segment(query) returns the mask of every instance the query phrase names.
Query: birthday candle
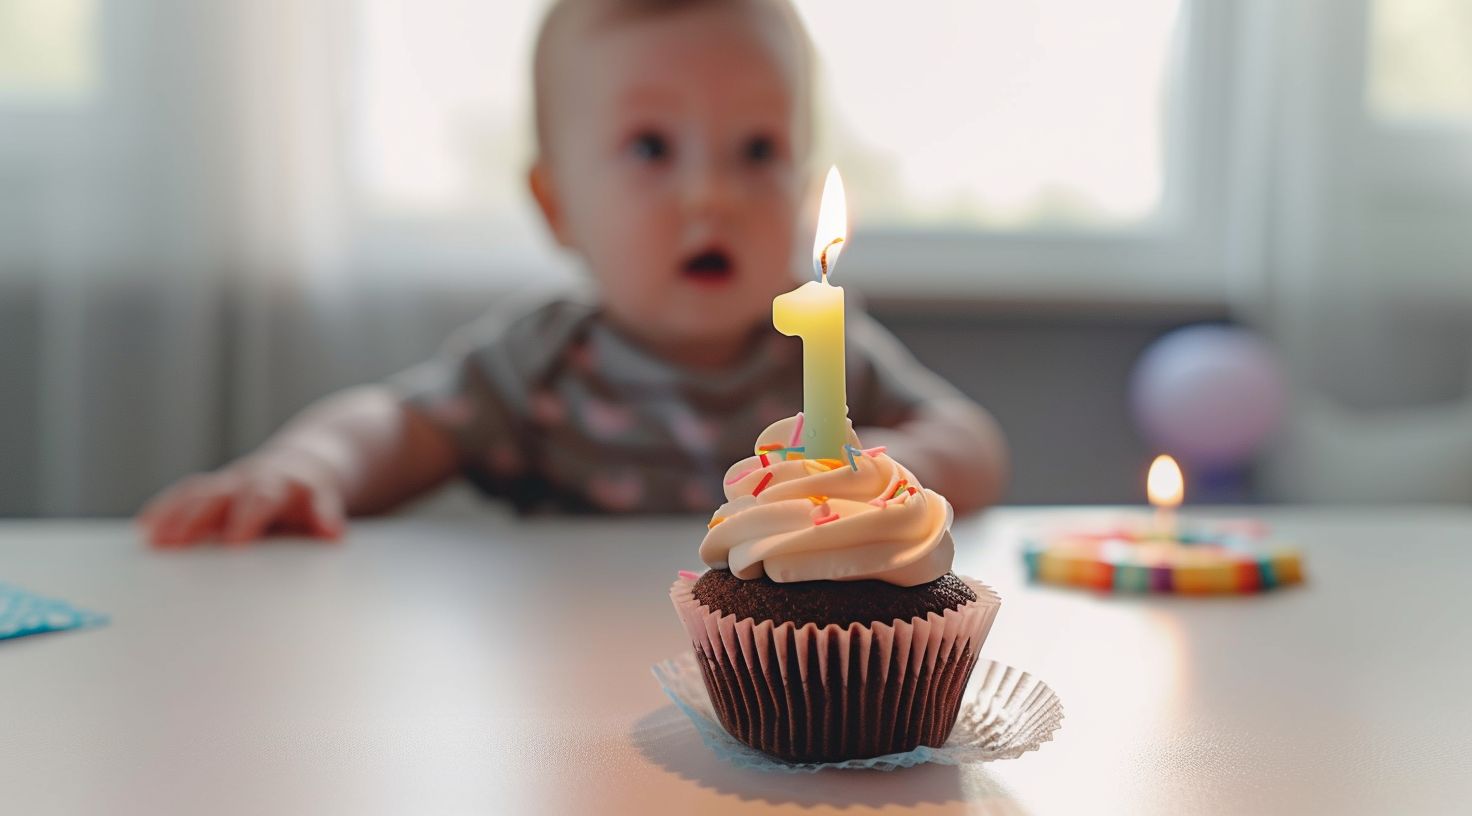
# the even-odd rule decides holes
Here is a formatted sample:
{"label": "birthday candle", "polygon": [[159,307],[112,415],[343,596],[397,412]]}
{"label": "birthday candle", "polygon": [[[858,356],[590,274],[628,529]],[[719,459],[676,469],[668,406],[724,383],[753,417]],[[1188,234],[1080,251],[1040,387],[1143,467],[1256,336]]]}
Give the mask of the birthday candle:
{"label": "birthday candle", "polygon": [[835,166],[829,170],[823,193],[814,245],[814,263],[818,278],[773,299],[773,325],[784,335],[801,337],[803,342],[803,425],[801,437],[808,458],[839,458],[843,456],[848,432],[846,397],[843,288],[829,284],[828,278],[846,239],[846,207],[841,179]]}

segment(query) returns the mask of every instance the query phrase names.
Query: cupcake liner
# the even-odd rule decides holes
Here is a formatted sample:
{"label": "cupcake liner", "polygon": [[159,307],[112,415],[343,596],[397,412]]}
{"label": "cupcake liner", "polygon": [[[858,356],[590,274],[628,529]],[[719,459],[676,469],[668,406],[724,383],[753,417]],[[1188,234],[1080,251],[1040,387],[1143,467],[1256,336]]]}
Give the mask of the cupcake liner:
{"label": "cupcake liner", "polygon": [[1015,758],[1052,740],[1064,717],[1060,700],[1047,685],[1025,671],[986,660],[979,660],[972,675],[978,679],[972,683],[949,739],[939,748],[921,745],[911,750],[867,758],[827,762],[789,762],[768,755],[738,741],[719,723],[694,653],[688,652],[652,666],[652,671],[667,696],[692,722],[704,743],[721,759],[743,768],[789,773],[815,772],[826,769],[868,769],[886,771],[928,763],[962,765]]}
{"label": "cupcake liner", "polygon": [[737,741],[790,762],[827,762],[905,752],[920,746],[942,746],[955,723],[964,690],[1001,602],[987,586],[963,577],[978,598],[958,608],[905,621],[849,626],[759,622],[716,612],[693,598],[694,579],[683,575],[671,587],[671,597],[689,636],[717,719]]}

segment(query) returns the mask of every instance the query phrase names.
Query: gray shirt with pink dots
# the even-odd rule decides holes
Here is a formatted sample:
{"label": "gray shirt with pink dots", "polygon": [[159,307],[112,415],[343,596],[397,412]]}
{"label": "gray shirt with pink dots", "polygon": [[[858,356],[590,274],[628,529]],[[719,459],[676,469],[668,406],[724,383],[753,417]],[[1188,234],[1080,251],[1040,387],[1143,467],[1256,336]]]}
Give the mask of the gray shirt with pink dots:
{"label": "gray shirt with pink dots", "polygon": [[[528,298],[510,299],[452,337],[438,356],[398,375],[391,382],[408,406],[441,428],[454,443],[464,475],[486,494],[507,498],[520,512],[711,512],[723,501],[722,479],[730,464],[752,454],[753,440],[768,424],[802,410],[802,341],[766,328],[755,331],[741,358],[720,370],[693,369],[671,364],[637,345],[607,322],[594,297],[582,289]],[[909,419],[918,404],[959,394],[950,384],[920,365],[892,335],[859,309],[851,308],[847,317],[847,381],[850,417],[855,427],[893,427]]]}

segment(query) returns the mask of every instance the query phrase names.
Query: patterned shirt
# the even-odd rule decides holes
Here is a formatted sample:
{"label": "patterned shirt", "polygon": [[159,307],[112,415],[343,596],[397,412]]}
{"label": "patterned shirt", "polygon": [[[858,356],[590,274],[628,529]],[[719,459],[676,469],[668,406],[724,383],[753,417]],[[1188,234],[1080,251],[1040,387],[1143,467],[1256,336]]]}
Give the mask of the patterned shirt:
{"label": "patterned shirt", "polygon": [[[802,408],[802,340],[781,335],[769,327],[756,331],[741,358],[720,370],[687,368],[667,362],[633,343],[607,321],[591,292],[575,290],[529,300],[510,300],[453,336],[438,356],[397,376],[392,382],[408,406],[442,429],[454,443],[463,474],[486,494],[508,498],[519,512],[710,512],[722,502],[724,474],[731,463],[750,455],[754,438],[769,424]],[[849,413],[855,427],[893,427],[907,420],[919,403],[960,393],[918,363],[896,339],[863,312],[851,307],[846,316]]]}

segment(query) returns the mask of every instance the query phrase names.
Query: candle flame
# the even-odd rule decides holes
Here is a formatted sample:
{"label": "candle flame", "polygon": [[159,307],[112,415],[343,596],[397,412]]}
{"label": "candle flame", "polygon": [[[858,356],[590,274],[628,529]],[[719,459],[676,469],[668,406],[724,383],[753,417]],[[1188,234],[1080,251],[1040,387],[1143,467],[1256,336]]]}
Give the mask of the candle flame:
{"label": "candle flame", "polygon": [[1176,508],[1182,503],[1184,496],[1184,481],[1182,473],[1177,463],[1170,455],[1160,455],[1153,461],[1147,476],[1147,491],[1150,503],[1157,508]]}
{"label": "candle flame", "polygon": [[845,195],[842,180],[837,168],[833,165],[827,174],[821,200],[817,224],[813,254],[815,270],[822,280],[830,274],[843,247],[847,230],[847,216]]}

